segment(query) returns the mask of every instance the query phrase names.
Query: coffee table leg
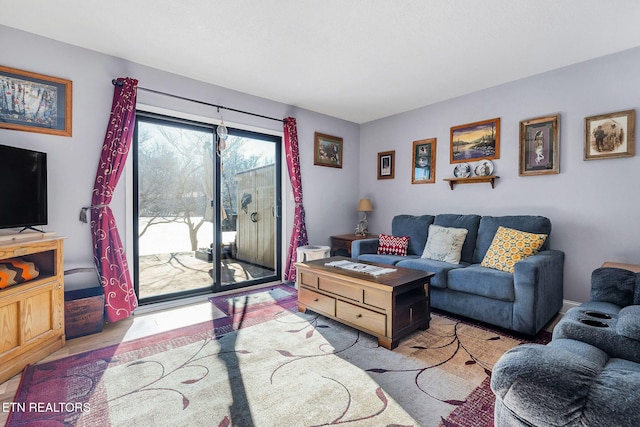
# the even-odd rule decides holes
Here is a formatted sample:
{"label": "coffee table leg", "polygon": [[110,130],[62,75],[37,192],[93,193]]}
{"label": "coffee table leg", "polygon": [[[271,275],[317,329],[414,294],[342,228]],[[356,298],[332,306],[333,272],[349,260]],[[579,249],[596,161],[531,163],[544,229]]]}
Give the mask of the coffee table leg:
{"label": "coffee table leg", "polygon": [[394,341],[388,338],[378,337],[378,342],[380,346],[389,350],[391,350],[395,349],[398,345],[399,341],[398,340]]}

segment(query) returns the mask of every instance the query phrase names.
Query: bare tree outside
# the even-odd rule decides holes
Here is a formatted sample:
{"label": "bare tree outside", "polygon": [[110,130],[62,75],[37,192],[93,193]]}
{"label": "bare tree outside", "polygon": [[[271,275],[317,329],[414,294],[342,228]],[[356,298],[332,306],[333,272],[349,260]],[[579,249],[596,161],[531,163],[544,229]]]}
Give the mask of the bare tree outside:
{"label": "bare tree outside", "polygon": [[[212,221],[212,217],[207,218],[205,214],[213,196],[206,191],[207,181],[213,186],[214,176],[207,176],[204,160],[215,162],[213,147],[213,133],[175,127],[161,126],[142,122],[140,126],[139,147],[139,193],[139,215],[148,219],[139,231],[140,238],[154,225],[181,222],[187,226],[192,250],[197,250],[200,244],[197,238],[198,232],[205,221]],[[224,231],[234,231],[237,211],[237,174],[267,163],[273,163],[273,159],[248,150],[242,138],[230,136],[227,142],[227,148],[221,155],[222,168],[221,179],[221,201],[226,217],[222,223]]]}
{"label": "bare tree outside", "polygon": [[139,174],[139,216],[149,218],[144,227],[139,233],[139,237],[143,236],[152,225],[172,222],[183,222],[187,227],[193,251],[198,247],[197,232],[205,220],[204,215],[207,202],[203,186],[203,154],[206,148],[213,146],[211,133],[190,130],[174,127],[151,125],[154,129],[143,129],[148,126],[140,126],[144,132],[150,135],[147,139],[139,142],[139,169],[144,172]]}

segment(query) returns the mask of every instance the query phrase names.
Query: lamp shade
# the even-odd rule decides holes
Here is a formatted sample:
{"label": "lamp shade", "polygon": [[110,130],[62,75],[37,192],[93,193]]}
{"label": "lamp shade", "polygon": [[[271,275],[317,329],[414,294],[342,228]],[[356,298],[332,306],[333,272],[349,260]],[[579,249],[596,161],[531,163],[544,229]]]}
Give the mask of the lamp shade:
{"label": "lamp shade", "polygon": [[357,210],[361,212],[371,212],[373,211],[373,207],[371,202],[370,199],[360,199]]}

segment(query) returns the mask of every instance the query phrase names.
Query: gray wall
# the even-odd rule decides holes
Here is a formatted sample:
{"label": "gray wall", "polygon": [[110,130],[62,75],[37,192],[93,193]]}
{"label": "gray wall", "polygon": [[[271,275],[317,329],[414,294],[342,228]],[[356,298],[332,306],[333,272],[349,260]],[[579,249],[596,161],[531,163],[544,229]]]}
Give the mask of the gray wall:
{"label": "gray wall", "polygon": [[[532,214],[548,216],[552,222],[551,246],[566,252],[564,299],[581,302],[589,299],[590,272],[608,260],[633,263],[640,263],[640,203],[637,186],[640,163],[640,157],[583,161],[584,117],[638,108],[640,100],[640,48],[631,50],[506,84],[395,116],[361,125],[360,178],[360,196],[372,198],[375,210],[370,216],[370,229],[379,232],[389,232],[392,217],[397,214],[477,213],[487,215]],[[450,127],[495,118],[501,118],[500,159],[494,160],[495,174],[501,176],[493,190],[489,184],[457,185],[453,191],[442,179],[453,176],[449,145]],[[519,121],[552,114],[560,114],[560,174],[519,177]],[[412,141],[437,137],[436,184],[411,185],[411,159]],[[396,150],[396,171],[394,180],[376,180],[377,152]]]}
{"label": "gray wall", "polygon": [[[0,129],[0,143],[47,152],[49,161],[49,224],[44,229],[67,237],[65,244],[65,260],[68,265],[92,265],[92,249],[89,225],[78,222],[79,209],[90,203],[93,184],[113,97],[112,78],[127,76],[137,78],[140,86],[171,93],[186,97],[278,118],[292,116],[297,118],[305,206],[307,213],[308,234],[312,243],[327,244],[329,235],[351,231],[357,221],[359,154],[359,125],[352,123],[182,77],[3,26],[0,26],[0,65],[72,80],[73,84],[73,136],[69,138],[35,133]],[[313,166],[313,139],[315,131],[342,137],[344,141],[344,163],[342,169]],[[139,91],[138,103],[214,118],[220,117],[216,109]],[[282,131],[282,125],[277,122],[223,111],[225,122],[266,129]],[[125,240],[126,210],[125,172],[111,205],[121,230],[121,236]],[[293,211],[286,168],[283,164],[283,182],[287,183],[283,199],[286,204],[284,246],[288,247]]]}

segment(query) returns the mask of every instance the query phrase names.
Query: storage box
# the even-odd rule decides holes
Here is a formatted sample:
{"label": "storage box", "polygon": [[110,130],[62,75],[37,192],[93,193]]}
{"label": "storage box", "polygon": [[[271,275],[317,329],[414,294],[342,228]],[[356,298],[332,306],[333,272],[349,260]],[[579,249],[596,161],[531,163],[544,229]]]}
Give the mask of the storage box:
{"label": "storage box", "polygon": [[79,289],[65,292],[65,330],[66,338],[69,339],[88,335],[102,331],[103,327],[104,303],[104,295],[102,287],[98,286],[84,289]]}

